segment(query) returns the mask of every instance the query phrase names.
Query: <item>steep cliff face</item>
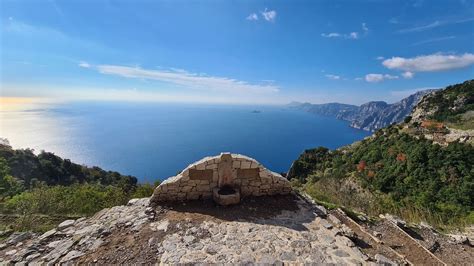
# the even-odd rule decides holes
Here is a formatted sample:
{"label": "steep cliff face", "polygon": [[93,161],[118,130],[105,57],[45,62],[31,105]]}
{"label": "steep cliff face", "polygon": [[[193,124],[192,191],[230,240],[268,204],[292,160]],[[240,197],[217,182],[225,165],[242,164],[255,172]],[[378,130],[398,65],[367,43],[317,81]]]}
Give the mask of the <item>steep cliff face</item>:
{"label": "steep cliff face", "polygon": [[406,116],[410,114],[412,110],[424,95],[433,92],[433,90],[424,90],[416,93],[395,103],[391,104],[381,101],[375,101],[364,104],[360,106],[336,103],[320,104],[300,103],[302,104],[291,103],[290,107],[295,108],[319,115],[331,116],[334,117],[351,122],[350,125],[352,127],[369,131],[374,131],[387,126],[393,123],[400,123]]}

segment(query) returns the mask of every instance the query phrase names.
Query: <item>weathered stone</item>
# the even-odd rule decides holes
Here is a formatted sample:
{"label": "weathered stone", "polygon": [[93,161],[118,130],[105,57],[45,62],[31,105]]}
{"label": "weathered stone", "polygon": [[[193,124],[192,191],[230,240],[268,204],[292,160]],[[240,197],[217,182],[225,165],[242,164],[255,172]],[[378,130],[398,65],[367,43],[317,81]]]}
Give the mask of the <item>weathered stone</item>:
{"label": "weathered stone", "polygon": [[350,255],[346,252],[342,250],[338,249],[334,252],[334,254],[335,256],[340,257],[349,257]]}
{"label": "weathered stone", "polygon": [[85,253],[75,250],[71,250],[73,251],[69,251],[60,261],[60,263],[68,262],[69,261],[79,257],[83,256]]}
{"label": "weathered stone", "polygon": [[242,169],[249,169],[251,166],[251,162],[249,161],[242,161],[240,167]]}
{"label": "weathered stone", "polygon": [[69,227],[74,225],[75,221],[76,220],[66,220],[64,221],[57,226],[57,229],[60,231],[65,229]]}
{"label": "weathered stone", "polygon": [[9,245],[16,245],[16,244],[32,237],[34,235],[30,232],[25,232],[21,233],[14,233],[7,239],[6,243]]}
{"label": "weathered stone", "polygon": [[279,174],[269,171],[252,159],[246,156],[235,154],[224,153],[219,156],[209,157],[204,158],[186,168],[178,175],[165,180],[162,184],[155,189],[151,202],[156,203],[162,201],[189,200],[203,199],[211,197],[213,189],[217,187],[220,188],[226,185],[241,191],[241,195],[245,196],[252,195],[257,196],[266,195],[287,194],[291,192],[291,187],[288,181]]}
{"label": "weathered stone", "polygon": [[192,180],[211,180],[213,175],[213,170],[209,169],[189,169],[189,179]]}
{"label": "weathered stone", "polygon": [[326,220],[321,220],[321,224],[324,228],[328,229],[332,229],[333,225]]}
{"label": "weathered stone", "polygon": [[12,249],[12,250],[5,252],[5,255],[9,256],[13,255],[17,253],[17,250],[16,249]]}
{"label": "weathered stone", "polygon": [[397,263],[396,263],[391,260],[380,254],[376,254],[375,257],[376,262],[377,262],[383,265],[397,265]]}
{"label": "weathered stone", "polygon": [[193,188],[193,186],[184,186],[182,187],[181,187],[180,191],[183,192],[190,192]]}
{"label": "weathered stone", "polygon": [[47,239],[53,235],[57,232],[56,229],[52,229],[48,231],[41,235],[38,239],[40,241],[46,240]]}

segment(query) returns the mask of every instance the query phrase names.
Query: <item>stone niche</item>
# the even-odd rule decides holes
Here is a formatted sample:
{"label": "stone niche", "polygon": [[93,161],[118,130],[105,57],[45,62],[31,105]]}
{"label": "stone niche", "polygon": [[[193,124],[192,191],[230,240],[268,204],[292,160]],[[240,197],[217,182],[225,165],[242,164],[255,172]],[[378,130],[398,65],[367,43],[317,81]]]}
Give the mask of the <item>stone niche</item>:
{"label": "stone niche", "polygon": [[152,204],[161,202],[206,199],[211,199],[218,188],[230,187],[238,191],[239,197],[287,194],[291,192],[291,187],[289,181],[280,175],[267,169],[254,159],[243,155],[238,154],[222,153],[221,155],[210,157],[206,157],[190,165],[177,175],[167,179],[156,188],[151,199]]}

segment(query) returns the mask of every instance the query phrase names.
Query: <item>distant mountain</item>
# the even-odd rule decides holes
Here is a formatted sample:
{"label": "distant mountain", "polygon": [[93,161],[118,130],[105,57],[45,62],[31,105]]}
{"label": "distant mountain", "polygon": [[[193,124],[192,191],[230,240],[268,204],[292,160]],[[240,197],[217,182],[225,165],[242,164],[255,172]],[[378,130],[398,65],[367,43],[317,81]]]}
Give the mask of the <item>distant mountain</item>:
{"label": "distant mountain", "polygon": [[393,104],[389,104],[383,101],[372,101],[359,106],[347,104],[335,103],[320,104],[302,103],[293,102],[288,105],[290,108],[294,108],[316,114],[333,117],[351,122],[350,126],[352,127],[369,131],[373,131],[387,126],[393,123],[400,123],[405,117],[409,115],[414,107],[421,99],[425,95],[436,90],[424,90],[416,93]]}

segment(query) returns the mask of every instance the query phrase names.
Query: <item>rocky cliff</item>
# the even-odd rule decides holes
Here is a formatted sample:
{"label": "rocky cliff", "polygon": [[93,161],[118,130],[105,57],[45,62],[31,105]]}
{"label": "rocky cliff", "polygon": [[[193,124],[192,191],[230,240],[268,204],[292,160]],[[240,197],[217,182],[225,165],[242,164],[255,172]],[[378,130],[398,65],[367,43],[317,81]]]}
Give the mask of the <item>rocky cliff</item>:
{"label": "rocky cliff", "polygon": [[381,101],[377,101],[369,102],[360,106],[336,103],[321,104],[299,103],[301,104],[293,103],[289,105],[291,108],[295,108],[319,115],[329,116],[348,121],[350,122],[350,126],[352,127],[369,131],[374,131],[387,126],[393,123],[400,123],[406,116],[410,114],[412,110],[424,95],[433,92],[433,90],[424,90],[416,93],[395,103],[391,104]]}

